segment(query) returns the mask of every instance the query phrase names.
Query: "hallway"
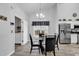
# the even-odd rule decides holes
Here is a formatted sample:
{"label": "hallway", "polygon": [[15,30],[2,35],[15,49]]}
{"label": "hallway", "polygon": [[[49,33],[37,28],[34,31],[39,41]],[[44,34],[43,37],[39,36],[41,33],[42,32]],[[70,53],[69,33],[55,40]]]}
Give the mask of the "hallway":
{"label": "hallway", "polygon": [[[57,48],[56,49],[56,56],[79,56],[79,45],[77,44],[60,44],[59,47],[59,52]],[[38,51],[39,50],[33,50],[31,54],[30,53],[30,44],[29,41],[26,45],[20,46],[16,46],[15,53],[11,56],[45,56],[40,53],[40,55]],[[49,56],[53,56],[53,53],[49,52],[46,54]]]}

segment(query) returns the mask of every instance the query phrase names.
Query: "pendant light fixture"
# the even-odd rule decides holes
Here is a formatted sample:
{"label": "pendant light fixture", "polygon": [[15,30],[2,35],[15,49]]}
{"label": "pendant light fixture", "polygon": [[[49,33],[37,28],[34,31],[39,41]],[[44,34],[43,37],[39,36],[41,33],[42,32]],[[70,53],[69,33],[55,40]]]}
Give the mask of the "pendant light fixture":
{"label": "pendant light fixture", "polygon": [[41,3],[38,5],[40,5],[38,9],[38,13],[36,13],[36,17],[40,19],[44,18],[45,16],[42,12]]}

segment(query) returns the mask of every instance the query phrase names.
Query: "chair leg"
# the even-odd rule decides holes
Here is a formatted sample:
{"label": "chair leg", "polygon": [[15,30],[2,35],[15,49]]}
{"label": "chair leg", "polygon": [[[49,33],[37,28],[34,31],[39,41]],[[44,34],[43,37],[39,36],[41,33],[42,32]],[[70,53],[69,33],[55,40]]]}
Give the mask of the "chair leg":
{"label": "chair leg", "polygon": [[55,57],[55,50],[53,50],[53,53]]}
{"label": "chair leg", "polygon": [[45,48],[44,54],[45,52],[45,56],[47,56],[47,53]]}
{"label": "chair leg", "polygon": [[31,46],[30,53],[31,55],[32,49],[32,48]]}
{"label": "chair leg", "polygon": [[39,51],[39,55],[40,53],[40,47],[38,47]]}
{"label": "chair leg", "polygon": [[45,56],[47,56],[47,52],[45,52]]}
{"label": "chair leg", "polygon": [[57,47],[59,51],[59,47],[57,43]]}

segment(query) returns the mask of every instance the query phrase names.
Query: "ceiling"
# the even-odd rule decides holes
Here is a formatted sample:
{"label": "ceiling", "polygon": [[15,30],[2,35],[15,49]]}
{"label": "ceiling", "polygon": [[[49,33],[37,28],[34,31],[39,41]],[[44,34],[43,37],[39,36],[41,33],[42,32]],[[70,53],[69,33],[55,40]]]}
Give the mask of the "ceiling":
{"label": "ceiling", "polygon": [[51,9],[51,7],[52,9],[55,4],[56,6],[56,3],[17,3],[17,6],[21,8],[25,13],[28,13],[39,12],[40,7],[42,11]]}

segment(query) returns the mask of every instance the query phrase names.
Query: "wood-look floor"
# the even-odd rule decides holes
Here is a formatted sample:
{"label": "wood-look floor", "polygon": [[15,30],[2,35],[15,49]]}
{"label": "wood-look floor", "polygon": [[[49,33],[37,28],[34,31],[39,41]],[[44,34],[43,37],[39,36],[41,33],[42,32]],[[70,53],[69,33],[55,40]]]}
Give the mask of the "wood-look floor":
{"label": "wood-look floor", "polygon": [[[59,47],[59,51],[56,47],[56,56],[79,56],[79,44],[60,44]],[[33,50],[31,54],[30,53],[30,43],[25,44],[27,45],[21,45],[23,46],[17,45],[16,46],[15,53],[11,55],[14,56],[44,56],[46,55],[42,55],[40,52],[40,55],[38,50]],[[53,56],[53,53],[52,52],[48,52],[47,55],[49,56]]]}

